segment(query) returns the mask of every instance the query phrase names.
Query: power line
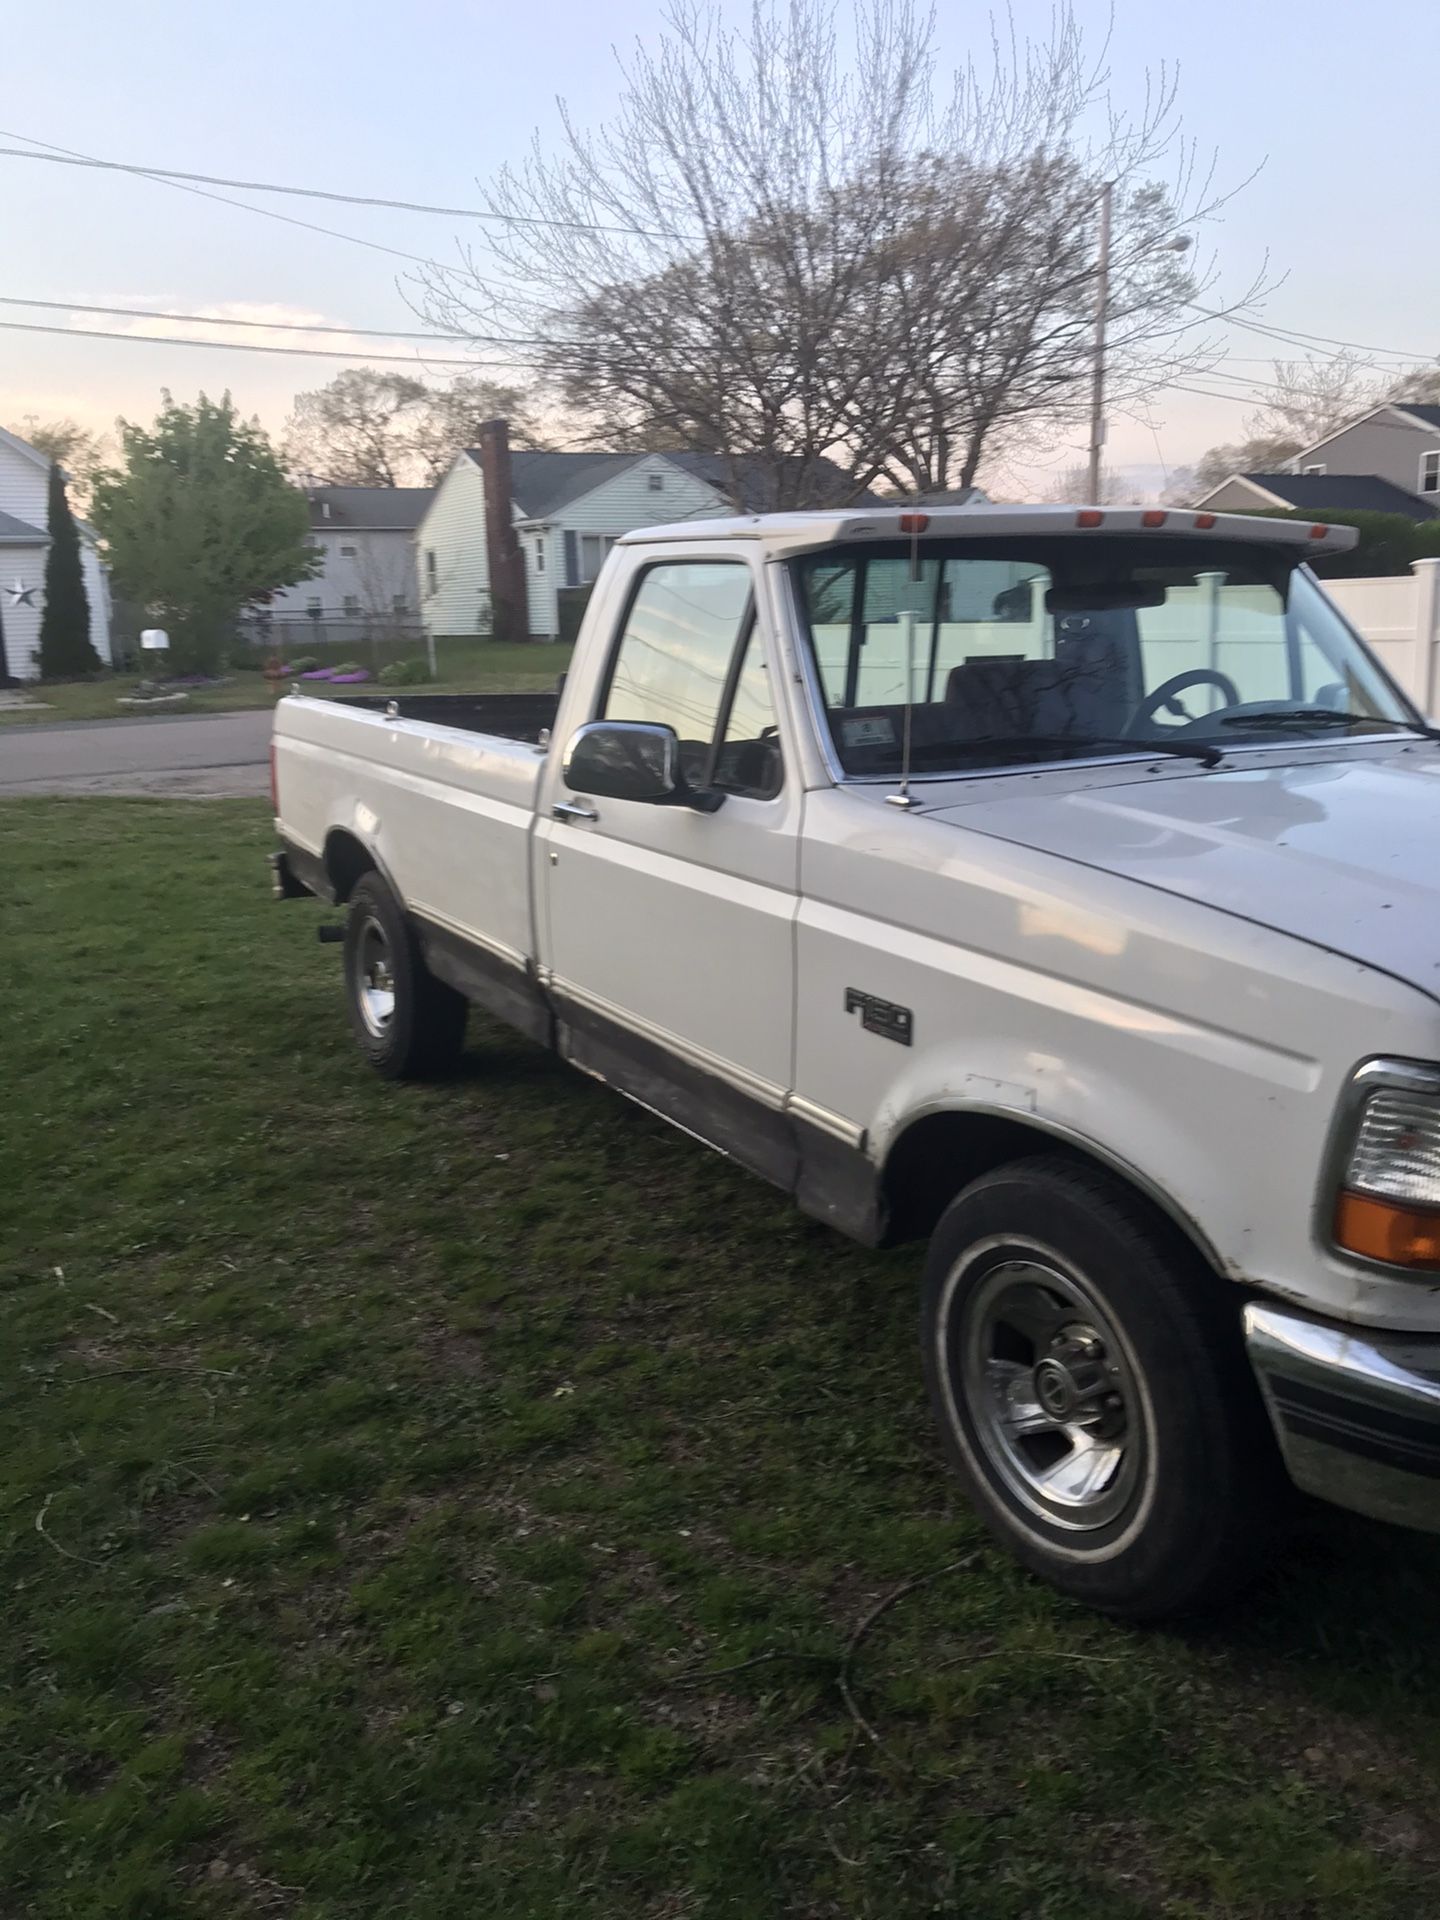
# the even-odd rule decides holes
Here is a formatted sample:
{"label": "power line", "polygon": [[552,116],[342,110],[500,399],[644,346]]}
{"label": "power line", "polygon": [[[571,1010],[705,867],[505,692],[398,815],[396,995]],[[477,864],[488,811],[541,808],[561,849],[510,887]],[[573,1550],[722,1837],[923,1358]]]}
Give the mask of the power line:
{"label": "power line", "polygon": [[[333,229],[273,209],[234,199],[199,186],[189,185],[136,169],[130,169],[141,177],[152,179],[156,183],[228,206],[253,213],[305,231],[333,238],[424,267],[434,267],[433,260],[364,237]],[[31,141],[34,146],[44,148],[51,154],[67,156],[76,161],[94,158],[47,142]],[[1,137],[26,139],[30,136],[9,134],[0,128]],[[44,158],[46,154],[33,154],[25,157]]]}
{"label": "power line", "polygon": [[[229,178],[187,171],[111,161],[67,151],[35,152],[26,147],[0,147],[0,157],[20,157],[49,163],[127,173],[153,179],[303,197],[344,204],[496,222],[503,224],[606,234],[621,234],[660,239],[685,238],[672,230],[646,229],[630,225],[598,223],[496,212],[347,193],[279,183]],[[28,137],[0,128],[3,138],[24,140]]]}
{"label": "power line", "polygon": [[0,321],[0,330],[52,335],[64,338],[96,338],[136,343],[226,351],[392,363],[414,367],[439,366],[474,370],[482,368],[515,368],[529,363],[514,361],[478,361],[460,358],[439,358],[428,355],[396,355],[347,352],[339,348],[290,347],[258,342],[234,342],[137,334],[111,330],[84,328],[67,328],[49,324],[8,321]]}
{"label": "power line", "polygon": [[1234,314],[1205,309],[1191,303],[1194,311],[1264,337],[1277,339],[1287,344],[1297,345],[1312,342],[1410,363],[1427,362],[1437,357],[1435,350],[1410,352],[1404,349],[1384,348],[1335,337],[1312,333],[1297,329],[1283,329],[1237,318]]}
{"label": "power line", "polygon": [[547,344],[537,337],[476,335],[459,331],[451,332],[369,328],[305,322],[273,321],[184,313],[0,295],[0,305],[191,324],[240,327],[277,332],[302,332],[397,340],[471,341],[484,345],[541,346]]}

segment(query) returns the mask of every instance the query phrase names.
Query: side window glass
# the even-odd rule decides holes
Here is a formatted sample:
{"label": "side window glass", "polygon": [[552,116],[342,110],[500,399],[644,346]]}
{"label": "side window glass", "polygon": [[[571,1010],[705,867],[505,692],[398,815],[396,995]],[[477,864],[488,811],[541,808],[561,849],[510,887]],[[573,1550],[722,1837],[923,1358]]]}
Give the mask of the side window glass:
{"label": "side window glass", "polygon": [[782,762],[775,711],[763,645],[757,625],[751,624],[710,784],[725,791],[762,799],[774,798],[782,785]]}
{"label": "side window glass", "polygon": [[601,717],[672,726],[679,740],[681,763],[687,779],[699,785],[705,778],[731,664],[751,597],[749,570],[742,564],[697,561],[655,566],[645,573],[635,594],[613,659],[611,677]]}

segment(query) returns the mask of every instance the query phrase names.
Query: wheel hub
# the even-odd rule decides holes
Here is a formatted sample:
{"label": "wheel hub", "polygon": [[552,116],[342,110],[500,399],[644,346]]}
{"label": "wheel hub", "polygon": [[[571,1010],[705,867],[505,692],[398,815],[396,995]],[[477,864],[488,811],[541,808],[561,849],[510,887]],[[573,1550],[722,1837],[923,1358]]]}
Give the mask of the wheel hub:
{"label": "wheel hub", "polygon": [[1012,1257],[997,1264],[963,1297],[957,1334],[969,1408],[980,1446],[1011,1490],[1027,1507],[1070,1529],[1105,1526],[1123,1509],[1136,1480],[1143,1436],[1136,1422],[1137,1396],[1121,1342],[1099,1301],[1081,1277],[1035,1258]]}

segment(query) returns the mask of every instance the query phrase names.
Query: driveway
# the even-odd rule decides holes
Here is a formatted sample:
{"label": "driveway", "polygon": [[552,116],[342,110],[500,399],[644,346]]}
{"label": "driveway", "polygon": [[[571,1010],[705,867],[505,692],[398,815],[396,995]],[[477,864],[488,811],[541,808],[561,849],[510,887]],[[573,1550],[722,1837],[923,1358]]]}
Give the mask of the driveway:
{"label": "driveway", "polygon": [[260,796],[268,792],[268,749],[273,713],[267,708],[242,712],[5,728],[0,734],[0,797],[27,794],[102,794],[180,796]]}

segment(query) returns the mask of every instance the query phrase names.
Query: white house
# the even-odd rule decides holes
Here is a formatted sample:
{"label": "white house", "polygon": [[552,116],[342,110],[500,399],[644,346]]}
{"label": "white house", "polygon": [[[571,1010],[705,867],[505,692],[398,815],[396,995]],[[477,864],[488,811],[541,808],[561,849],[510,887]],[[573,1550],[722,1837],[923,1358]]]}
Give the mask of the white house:
{"label": "white house", "polygon": [[414,548],[415,532],[434,495],[434,488],[341,487],[313,486],[306,488],[310,511],[311,538],[322,557],[322,571],[311,579],[276,592],[267,603],[271,614],[285,619],[307,614],[326,621],[414,619],[418,613]]}
{"label": "white house", "polygon": [[[616,538],[628,531],[665,522],[732,514],[735,490],[746,496],[750,477],[763,486],[759,465],[716,455],[681,452],[564,452],[509,450],[503,421],[488,423],[489,443],[461,452],[437,488],[416,533],[420,607],[425,627],[432,636],[492,632],[493,542],[487,519],[487,498],[509,494],[511,518],[523,563],[527,627],[530,637],[549,640],[561,634],[558,592],[592,583]],[[837,499],[843,476],[827,462],[819,462],[815,482]],[[766,503],[758,497],[745,506],[756,510]]]}
{"label": "white house", "polygon": [[[49,546],[48,513],[49,456],[0,427],[0,608],[6,668],[15,679],[38,677],[40,625],[44,602],[44,573]],[[97,536],[84,522],[79,522],[83,576],[90,608],[90,640],[103,664],[111,661],[110,606],[107,574],[99,558]]]}

